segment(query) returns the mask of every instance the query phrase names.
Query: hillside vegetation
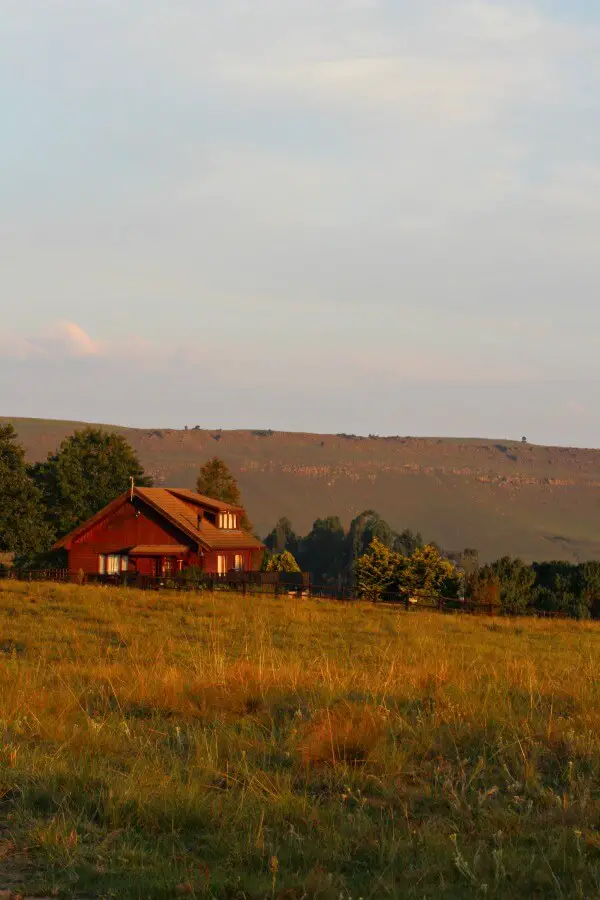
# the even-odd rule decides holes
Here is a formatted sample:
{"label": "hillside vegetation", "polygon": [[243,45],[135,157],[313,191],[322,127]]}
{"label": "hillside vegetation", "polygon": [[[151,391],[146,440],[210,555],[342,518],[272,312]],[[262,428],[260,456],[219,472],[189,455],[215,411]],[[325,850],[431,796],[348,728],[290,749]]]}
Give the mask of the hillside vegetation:
{"label": "hillside vegetation", "polygon": [[[600,451],[535,446],[518,442],[398,437],[383,439],[258,431],[148,430],[118,428],[137,452],[145,469],[161,485],[194,487],[200,464],[216,454],[226,461],[238,479],[251,519],[261,535],[267,534],[281,515],[289,516],[298,534],[308,533],[315,518],[338,514],[346,525],[361,511],[373,508],[397,530],[411,528],[449,550],[477,547],[484,562],[505,555],[520,555],[526,560],[564,559],[576,562],[600,557]],[[82,423],[6,418],[0,421],[13,421],[31,462],[42,459]]]}
{"label": "hillside vegetation", "polygon": [[239,597],[233,594],[159,595],[127,590],[0,582],[0,888],[30,895],[89,898],[262,898],[346,900],[371,897],[434,898],[595,897],[600,893],[600,688],[597,676],[599,625],[521,620],[517,623],[403,611],[373,606]]}

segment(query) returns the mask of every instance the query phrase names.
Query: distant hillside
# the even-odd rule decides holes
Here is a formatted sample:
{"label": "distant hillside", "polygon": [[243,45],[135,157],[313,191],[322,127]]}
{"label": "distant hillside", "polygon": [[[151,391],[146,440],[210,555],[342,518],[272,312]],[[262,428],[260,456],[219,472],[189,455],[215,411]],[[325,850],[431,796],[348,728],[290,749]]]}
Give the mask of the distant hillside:
{"label": "distant hillside", "polygon": [[[316,517],[337,513],[346,524],[362,509],[375,509],[398,530],[409,527],[449,549],[477,547],[485,560],[505,554],[520,555],[527,560],[562,559],[576,561],[600,557],[600,451],[536,446],[506,441],[398,437],[374,438],[260,431],[146,430],[114,428],[127,437],[158,484],[193,487],[200,462],[217,453],[238,477],[251,518],[262,536],[270,530],[279,516],[288,515],[298,533],[307,533]],[[83,423],[4,418],[0,422],[12,421],[32,461],[42,458]]]}

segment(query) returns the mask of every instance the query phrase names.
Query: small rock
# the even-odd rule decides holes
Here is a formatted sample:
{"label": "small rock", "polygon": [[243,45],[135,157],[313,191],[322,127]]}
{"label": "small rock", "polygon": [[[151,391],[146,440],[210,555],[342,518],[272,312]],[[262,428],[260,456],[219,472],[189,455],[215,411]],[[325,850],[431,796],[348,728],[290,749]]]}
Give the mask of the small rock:
{"label": "small rock", "polygon": [[13,900],[13,894],[11,890],[0,890],[0,900]]}
{"label": "small rock", "polygon": [[193,889],[189,882],[178,884],[175,889],[178,896],[182,896],[191,894]]}

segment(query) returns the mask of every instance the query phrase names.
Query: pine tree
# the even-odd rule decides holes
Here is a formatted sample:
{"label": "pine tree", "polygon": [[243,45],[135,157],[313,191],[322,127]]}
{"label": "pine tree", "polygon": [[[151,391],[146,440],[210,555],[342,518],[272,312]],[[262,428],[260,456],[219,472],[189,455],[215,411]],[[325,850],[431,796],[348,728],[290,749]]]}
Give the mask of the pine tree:
{"label": "pine tree", "polygon": [[[241,493],[236,480],[224,461],[217,457],[213,457],[200,468],[196,486],[197,492],[213,499],[219,500],[225,503],[243,508]],[[242,517],[242,528],[247,531],[252,531],[252,525],[244,510]]]}
{"label": "pine tree", "polygon": [[264,571],[271,572],[297,573],[301,571],[299,565],[291,552],[287,551],[280,553],[276,553],[269,557]]}
{"label": "pine tree", "polygon": [[385,593],[394,589],[401,566],[401,555],[391,550],[376,538],[364,554],[357,561],[355,567],[357,588],[360,595],[366,599],[374,601],[378,599]]}

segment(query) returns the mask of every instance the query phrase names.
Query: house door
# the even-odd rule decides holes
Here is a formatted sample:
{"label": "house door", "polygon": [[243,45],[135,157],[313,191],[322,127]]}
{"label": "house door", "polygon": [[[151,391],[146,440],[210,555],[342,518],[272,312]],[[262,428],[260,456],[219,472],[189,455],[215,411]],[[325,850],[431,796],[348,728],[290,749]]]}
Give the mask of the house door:
{"label": "house door", "polygon": [[173,574],[174,568],[173,558],[167,557],[157,557],[155,563],[155,573],[156,577],[161,578],[169,577]]}

